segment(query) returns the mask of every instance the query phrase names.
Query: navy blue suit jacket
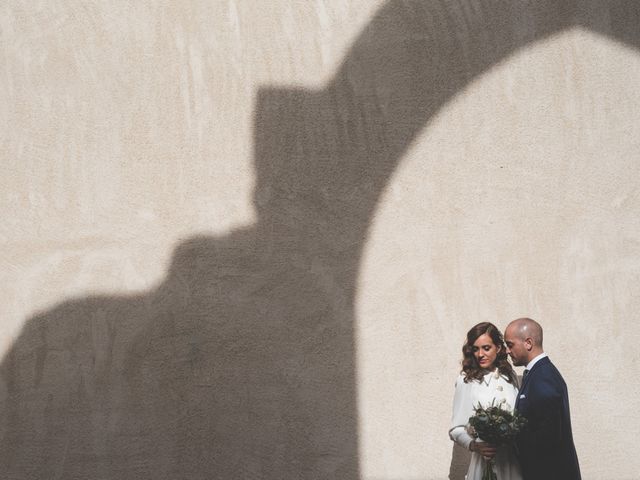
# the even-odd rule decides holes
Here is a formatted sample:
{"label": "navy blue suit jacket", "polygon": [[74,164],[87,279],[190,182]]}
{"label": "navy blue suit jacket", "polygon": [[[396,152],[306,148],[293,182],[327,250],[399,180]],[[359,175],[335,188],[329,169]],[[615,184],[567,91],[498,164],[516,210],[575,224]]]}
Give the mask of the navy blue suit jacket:
{"label": "navy blue suit jacket", "polygon": [[517,444],[524,480],[580,480],[581,476],[572,434],[567,387],[560,373],[547,357],[536,362],[524,380],[519,392],[515,407],[528,420],[528,424],[517,440]]}

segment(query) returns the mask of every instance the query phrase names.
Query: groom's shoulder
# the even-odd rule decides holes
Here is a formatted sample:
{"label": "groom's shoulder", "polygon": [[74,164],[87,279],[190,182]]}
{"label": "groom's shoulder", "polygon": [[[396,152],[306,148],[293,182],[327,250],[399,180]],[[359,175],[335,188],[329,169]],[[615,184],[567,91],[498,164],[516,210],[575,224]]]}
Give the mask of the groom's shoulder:
{"label": "groom's shoulder", "polygon": [[532,368],[531,373],[549,373],[550,371],[557,370],[553,364],[548,356],[544,356],[544,357],[538,360]]}
{"label": "groom's shoulder", "polygon": [[537,362],[533,368],[531,372],[532,374],[536,374],[536,376],[554,376],[560,373],[551,361],[549,357],[544,357]]}
{"label": "groom's shoulder", "polygon": [[541,373],[550,374],[555,375],[561,377],[560,371],[558,369],[554,364],[549,357],[545,357],[540,360],[538,365],[536,365]]}
{"label": "groom's shoulder", "polygon": [[540,387],[545,387],[553,389],[561,388],[565,383],[563,378],[560,372],[554,364],[546,357],[537,366],[535,376],[538,380],[534,383]]}

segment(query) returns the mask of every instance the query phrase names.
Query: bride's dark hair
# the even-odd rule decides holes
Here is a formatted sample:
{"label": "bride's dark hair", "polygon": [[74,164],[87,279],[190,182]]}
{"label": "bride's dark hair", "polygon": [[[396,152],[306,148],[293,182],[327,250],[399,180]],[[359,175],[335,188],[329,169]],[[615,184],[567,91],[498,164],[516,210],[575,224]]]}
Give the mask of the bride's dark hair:
{"label": "bride's dark hair", "polygon": [[494,366],[498,368],[499,373],[507,378],[509,382],[515,385],[517,384],[517,377],[508,359],[505,346],[502,335],[496,326],[489,322],[482,322],[471,328],[467,333],[466,341],[462,348],[463,355],[462,364],[462,373],[466,384],[472,380],[481,380],[488,371],[480,367],[474,355],[473,346],[477,339],[484,334],[488,334],[494,344],[499,350],[497,354]]}

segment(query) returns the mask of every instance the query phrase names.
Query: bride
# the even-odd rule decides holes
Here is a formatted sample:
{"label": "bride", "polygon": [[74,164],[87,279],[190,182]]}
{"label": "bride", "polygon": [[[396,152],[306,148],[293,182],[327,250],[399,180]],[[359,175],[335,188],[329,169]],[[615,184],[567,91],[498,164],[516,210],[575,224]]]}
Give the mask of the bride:
{"label": "bride", "polygon": [[466,480],[481,480],[485,458],[493,458],[495,471],[499,480],[522,480],[522,475],[512,447],[508,446],[497,447],[472,436],[468,429],[468,420],[474,413],[474,407],[480,404],[485,407],[493,403],[503,403],[503,407],[513,411],[518,390],[516,374],[508,361],[502,334],[492,323],[484,322],[476,325],[469,330],[465,343],[462,348],[463,356],[461,373],[456,380],[451,429],[448,434],[453,441],[472,452],[470,465],[466,476]]}

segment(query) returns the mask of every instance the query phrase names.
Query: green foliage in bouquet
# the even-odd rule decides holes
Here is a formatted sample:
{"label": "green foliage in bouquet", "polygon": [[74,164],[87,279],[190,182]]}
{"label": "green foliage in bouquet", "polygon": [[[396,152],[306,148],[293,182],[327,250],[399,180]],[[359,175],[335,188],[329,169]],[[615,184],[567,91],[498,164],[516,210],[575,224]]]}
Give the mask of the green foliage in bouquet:
{"label": "green foliage in bouquet", "polygon": [[474,416],[470,417],[469,424],[476,433],[478,437],[484,441],[498,446],[512,444],[519,433],[526,425],[526,419],[515,411],[513,413],[502,408],[501,404],[495,404],[493,401],[490,406],[485,408],[480,405],[474,408]]}

